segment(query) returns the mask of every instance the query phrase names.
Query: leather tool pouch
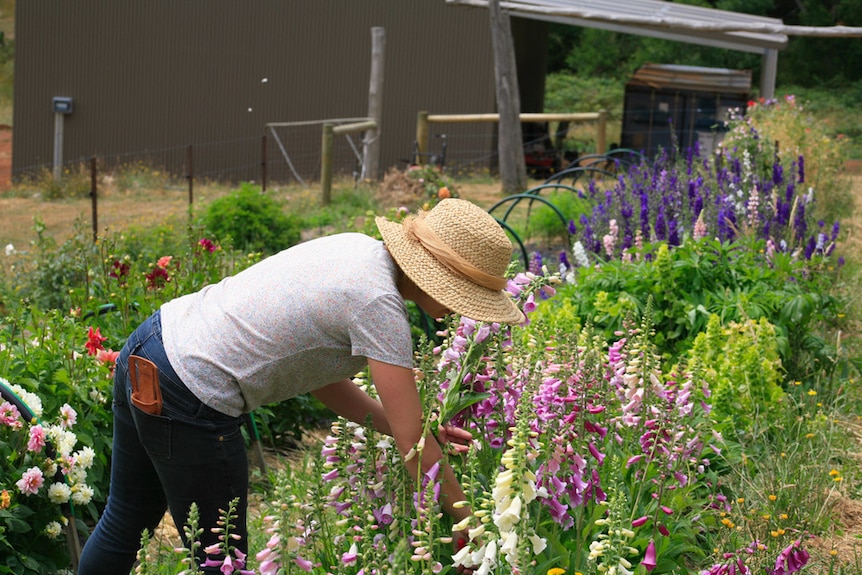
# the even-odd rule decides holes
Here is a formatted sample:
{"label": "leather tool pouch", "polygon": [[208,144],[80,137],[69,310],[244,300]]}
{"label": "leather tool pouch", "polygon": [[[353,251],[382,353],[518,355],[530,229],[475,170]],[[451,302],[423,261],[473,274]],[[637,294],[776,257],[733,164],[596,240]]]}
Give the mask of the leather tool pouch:
{"label": "leather tool pouch", "polygon": [[132,388],[131,400],[134,406],[146,413],[153,415],[160,415],[162,410],[162,398],[159,384],[158,369],[154,363],[140,356],[130,355],[129,360],[129,370]]}

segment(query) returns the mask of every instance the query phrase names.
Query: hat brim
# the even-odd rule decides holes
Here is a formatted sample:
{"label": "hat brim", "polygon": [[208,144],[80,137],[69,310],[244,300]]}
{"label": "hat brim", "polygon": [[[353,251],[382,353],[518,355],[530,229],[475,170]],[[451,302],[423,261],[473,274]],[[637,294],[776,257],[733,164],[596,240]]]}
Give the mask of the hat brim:
{"label": "hat brim", "polygon": [[385,244],[392,256],[404,272],[420,289],[439,303],[457,314],[479,321],[506,323],[523,323],[526,318],[507,292],[482,287],[453,272],[441,263],[414,238],[408,236],[403,225],[378,216],[375,221]]}

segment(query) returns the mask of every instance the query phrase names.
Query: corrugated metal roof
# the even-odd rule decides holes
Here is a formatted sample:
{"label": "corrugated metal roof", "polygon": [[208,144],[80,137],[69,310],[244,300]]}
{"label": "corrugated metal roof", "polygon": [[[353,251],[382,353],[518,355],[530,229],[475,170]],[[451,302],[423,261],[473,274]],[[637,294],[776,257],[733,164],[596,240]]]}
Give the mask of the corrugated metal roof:
{"label": "corrugated metal roof", "polygon": [[748,94],[751,90],[751,70],[734,70],[722,68],[713,68],[694,66],[658,64],[647,63],[640,67],[632,76],[628,83],[632,85],[643,85],[655,88],[673,88],[691,90]]}
{"label": "corrugated metal roof", "polygon": [[[501,6],[514,16],[536,19],[584,27],[596,28],[749,52],[763,53],[767,50],[780,50],[787,46],[788,35],[767,31],[782,26],[783,22],[777,19],[658,0],[616,0],[612,2],[605,0],[501,0]],[[451,4],[487,6],[489,0],[446,0]]]}

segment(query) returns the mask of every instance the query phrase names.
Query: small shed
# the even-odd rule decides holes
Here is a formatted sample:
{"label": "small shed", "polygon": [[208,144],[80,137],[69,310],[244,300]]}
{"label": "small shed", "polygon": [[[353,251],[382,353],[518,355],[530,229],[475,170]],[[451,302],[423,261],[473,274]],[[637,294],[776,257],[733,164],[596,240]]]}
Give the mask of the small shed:
{"label": "small shed", "polygon": [[702,153],[711,151],[720,140],[729,111],[734,108],[745,108],[750,96],[752,80],[752,71],[675,65],[647,64],[637,70],[627,83],[625,89],[621,146],[644,152],[648,156],[653,156],[661,149],[669,149],[675,144],[684,149],[699,142]]}

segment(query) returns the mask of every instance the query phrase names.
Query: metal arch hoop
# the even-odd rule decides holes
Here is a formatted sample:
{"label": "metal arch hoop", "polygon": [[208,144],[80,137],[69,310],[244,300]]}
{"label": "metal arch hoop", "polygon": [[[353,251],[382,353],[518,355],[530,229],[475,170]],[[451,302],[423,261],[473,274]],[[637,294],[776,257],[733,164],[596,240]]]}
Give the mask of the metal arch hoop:
{"label": "metal arch hoop", "polygon": [[503,227],[505,231],[512,235],[517,243],[523,259],[525,268],[528,262],[528,256],[524,245],[519,235],[512,227],[508,225],[505,221],[495,217],[495,220]]}
{"label": "metal arch hoop", "polygon": [[529,259],[523,242],[519,236],[506,221],[514,208],[519,203],[523,200],[529,200],[531,208],[533,201],[538,201],[549,207],[559,218],[564,228],[567,228],[568,223],[565,217],[559,209],[551,202],[535,193],[528,191],[524,193],[511,195],[497,202],[487,210],[492,216],[495,209],[508,202],[512,202],[512,204],[506,211],[502,219],[494,217],[508,232],[514,236],[519,246],[523,259],[525,267],[529,264]]}
{"label": "metal arch hoop", "polygon": [[615,177],[615,174],[609,171],[600,168],[589,166],[579,167],[569,168],[555,174],[545,180],[546,184],[557,182],[570,177],[573,178],[572,183],[576,182],[580,177],[581,175],[589,173],[599,174],[605,177]]}

